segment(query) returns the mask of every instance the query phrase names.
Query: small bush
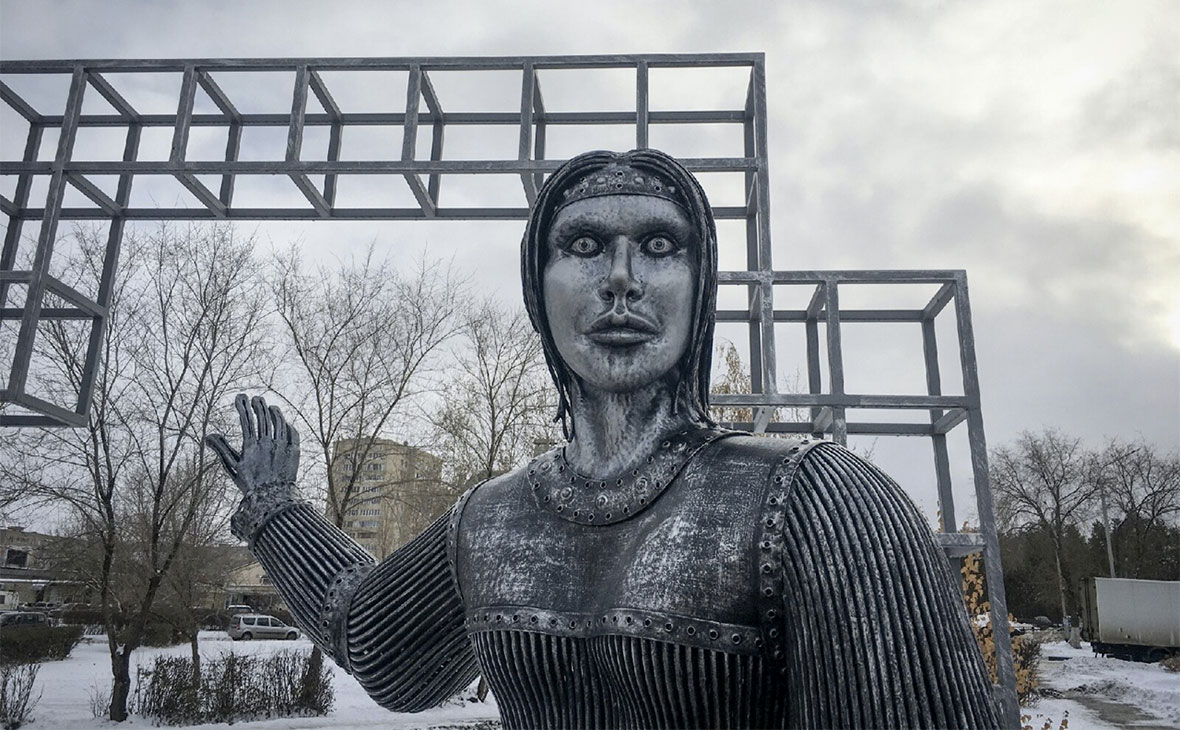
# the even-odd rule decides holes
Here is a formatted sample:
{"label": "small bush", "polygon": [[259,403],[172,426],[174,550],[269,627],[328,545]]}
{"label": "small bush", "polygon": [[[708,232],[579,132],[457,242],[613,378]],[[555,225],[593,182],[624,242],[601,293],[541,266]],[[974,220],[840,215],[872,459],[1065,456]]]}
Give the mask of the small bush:
{"label": "small bush", "polygon": [[186,637],[175,626],[162,622],[151,622],[146,625],[140,642],[140,646],[151,647],[163,647],[176,645],[187,641]]}
{"label": "small bush", "polygon": [[78,625],[85,626],[102,625],[104,621],[104,617],[101,611],[97,609],[79,609],[75,610],[63,611],[53,616],[59,621],[61,625]]}
{"label": "small bush", "polygon": [[177,725],[208,723],[231,723],[239,720],[293,716],[324,715],[330,710],[334,699],[330,670],[321,667],[312,667],[307,653],[294,650],[287,650],[265,657],[227,653],[218,658],[203,660],[199,679],[194,683],[191,659],[184,657],[157,657],[150,667],[139,667],[133,706],[135,712],[160,724]]}
{"label": "small bush", "polygon": [[1170,672],[1180,672],[1180,654],[1175,654],[1164,659],[1159,662],[1163,669]]}
{"label": "small bush", "polygon": [[[1038,670],[1040,654],[1040,642],[1032,636],[1016,636],[1010,637],[1018,702],[1022,705],[1029,705],[1037,700],[1036,692],[1039,682]],[[990,604],[986,599],[986,590],[981,556],[976,553],[964,558],[962,569],[963,593],[969,616],[990,613]],[[972,620],[971,626],[992,682],[997,683],[998,670],[995,652],[995,642],[990,621],[983,624]],[[1009,624],[1013,620],[1009,614]]]}
{"label": "small bush", "polygon": [[93,717],[97,719],[103,719],[108,717],[111,701],[111,689],[93,685],[88,693],[89,706]]}
{"label": "small bush", "polygon": [[65,659],[82,638],[83,627],[79,626],[52,627],[48,626],[29,626],[0,632],[0,664],[18,663],[25,664],[50,660]]}
{"label": "small bush", "polygon": [[34,684],[40,667],[39,663],[0,664],[0,725],[5,730],[16,730],[30,719],[31,713],[40,698],[40,693],[33,697]]}

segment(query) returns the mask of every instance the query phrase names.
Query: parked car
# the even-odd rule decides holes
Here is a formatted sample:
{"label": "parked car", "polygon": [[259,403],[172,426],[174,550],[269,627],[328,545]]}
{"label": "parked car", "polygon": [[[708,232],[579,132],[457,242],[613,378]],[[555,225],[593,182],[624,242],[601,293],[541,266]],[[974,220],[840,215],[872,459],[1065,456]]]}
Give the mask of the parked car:
{"label": "parked car", "polygon": [[23,611],[8,612],[0,613],[0,628],[18,628],[34,626],[48,626],[48,620],[46,614],[38,612]]}
{"label": "parked car", "polygon": [[226,606],[226,612],[231,616],[242,614],[250,614],[254,613],[254,609],[251,606],[242,604],[236,604]]}
{"label": "parked car", "polygon": [[227,633],[234,640],[245,640],[271,638],[293,640],[298,638],[299,634],[297,629],[284,623],[273,616],[258,614],[242,614],[232,617]]}

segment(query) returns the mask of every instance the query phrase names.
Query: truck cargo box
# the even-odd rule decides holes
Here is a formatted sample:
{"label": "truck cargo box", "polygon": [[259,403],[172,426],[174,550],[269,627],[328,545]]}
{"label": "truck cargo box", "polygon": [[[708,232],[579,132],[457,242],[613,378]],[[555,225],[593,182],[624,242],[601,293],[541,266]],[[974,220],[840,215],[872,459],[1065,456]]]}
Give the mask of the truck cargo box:
{"label": "truck cargo box", "polygon": [[1180,647],[1180,581],[1164,581],[1129,579],[1090,578],[1083,582],[1083,638],[1092,643],[1096,651],[1131,658],[1158,659]]}

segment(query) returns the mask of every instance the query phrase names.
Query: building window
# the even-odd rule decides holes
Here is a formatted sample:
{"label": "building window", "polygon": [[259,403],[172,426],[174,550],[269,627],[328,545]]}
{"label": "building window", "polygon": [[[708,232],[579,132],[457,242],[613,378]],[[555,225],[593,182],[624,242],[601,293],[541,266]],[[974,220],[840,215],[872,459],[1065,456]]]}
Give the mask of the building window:
{"label": "building window", "polygon": [[5,561],[5,566],[12,567],[27,567],[28,559],[28,552],[12,548],[8,548],[6,552]]}

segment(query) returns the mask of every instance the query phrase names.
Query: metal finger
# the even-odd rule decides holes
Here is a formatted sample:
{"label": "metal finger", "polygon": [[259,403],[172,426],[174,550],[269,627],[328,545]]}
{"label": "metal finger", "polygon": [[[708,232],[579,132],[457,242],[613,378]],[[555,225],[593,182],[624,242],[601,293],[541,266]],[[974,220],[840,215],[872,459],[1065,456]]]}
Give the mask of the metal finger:
{"label": "metal finger", "polygon": [[240,393],[235,398],[235,406],[238,412],[241,424],[243,446],[247,441],[257,440],[257,434],[249,410],[249,399],[244,393]]}
{"label": "metal finger", "polygon": [[278,406],[269,406],[269,413],[271,429],[274,440],[279,443],[287,443],[287,425]]}
{"label": "metal finger", "polygon": [[237,471],[237,464],[240,463],[240,454],[232,448],[222,434],[208,434],[205,439],[205,443],[218,457],[226,470],[232,477],[236,477]]}
{"label": "metal finger", "polygon": [[259,439],[272,437],[272,430],[265,400],[260,396],[255,396],[251,399],[251,403],[257,424],[257,433]]}

